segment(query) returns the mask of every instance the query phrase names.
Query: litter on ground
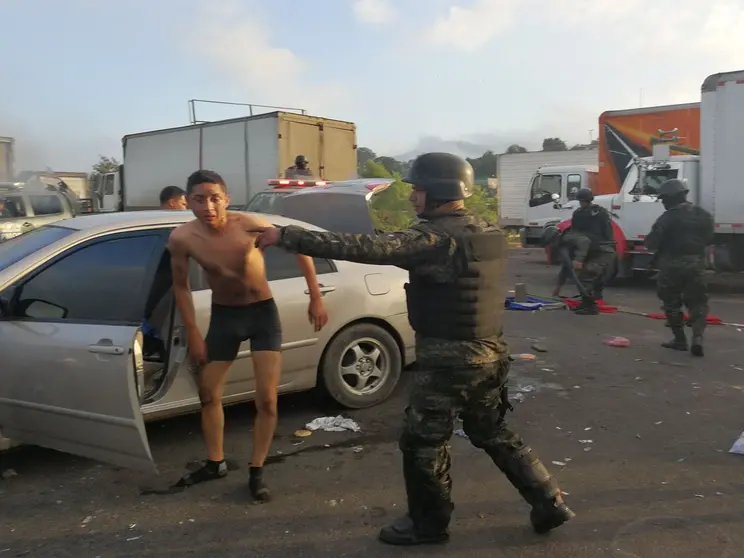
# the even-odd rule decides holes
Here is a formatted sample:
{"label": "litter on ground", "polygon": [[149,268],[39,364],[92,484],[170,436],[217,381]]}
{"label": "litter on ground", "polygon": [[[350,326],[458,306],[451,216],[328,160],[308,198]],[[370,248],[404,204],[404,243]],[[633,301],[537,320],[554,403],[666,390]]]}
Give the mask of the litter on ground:
{"label": "litter on ground", "polygon": [[328,432],[340,432],[347,431],[360,432],[361,429],[357,423],[351,419],[340,415],[335,417],[319,417],[306,424],[306,429],[310,431],[315,431],[320,430]]}
{"label": "litter on ground", "polygon": [[744,431],[733,445],[731,449],[730,448],[730,453],[744,455]]}
{"label": "litter on ground", "polygon": [[622,348],[630,346],[630,342],[627,338],[616,336],[607,339],[603,342],[607,345],[613,347],[620,347]]}

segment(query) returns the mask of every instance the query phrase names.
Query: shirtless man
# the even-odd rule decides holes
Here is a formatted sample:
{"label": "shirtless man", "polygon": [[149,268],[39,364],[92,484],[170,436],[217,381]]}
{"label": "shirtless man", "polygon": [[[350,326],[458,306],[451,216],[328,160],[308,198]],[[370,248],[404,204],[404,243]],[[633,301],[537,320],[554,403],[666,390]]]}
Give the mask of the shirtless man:
{"label": "shirtless man", "polygon": [[[197,219],[180,226],[171,233],[168,246],[171,255],[175,299],[187,332],[189,352],[196,363],[202,366],[199,373],[199,395],[202,407],[202,429],[207,449],[207,461],[196,471],[187,474],[178,482],[181,487],[227,476],[227,468],[223,452],[224,418],[222,398],[228,370],[238,354],[240,343],[250,339],[256,384],[255,401],[257,412],[254,430],[249,486],[253,498],[260,502],[269,501],[270,494],[262,478],[262,468],[269,451],[277,421],[277,390],[281,372],[281,328],[279,314],[266,277],[263,251],[254,247],[256,235],[246,231],[271,224],[259,216],[227,211],[230,200],[225,183],[217,173],[200,169],[188,178],[186,190],[189,206]],[[212,294],[211,320],[205,340],[197,327],[193,301],[188,278],[190,257],[197,261],[205,271]],[[318,332],[327,321],[312,259],[305,256],[297,256],[311,293],[308,313],[310,321]]]}

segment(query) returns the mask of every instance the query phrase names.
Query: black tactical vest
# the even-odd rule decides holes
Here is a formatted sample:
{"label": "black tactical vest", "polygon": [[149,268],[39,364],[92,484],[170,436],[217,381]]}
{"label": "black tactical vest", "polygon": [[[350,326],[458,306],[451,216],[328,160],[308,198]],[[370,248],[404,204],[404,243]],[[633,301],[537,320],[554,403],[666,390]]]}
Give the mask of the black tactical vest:
{"label": "black tactical vest", "polygon": [[686,202],[666,211],[667,227],[660,250],[665,258],[679,258],[687,256],[704,256],[707,245],[711,242],[714,229],[713,219],[709,213],[703,209],[688,202]]}
{"label": "black tactical vest", "polygon": [[506,258],[506,237],[499,228],[491,228],[465,213],[445,216],[431,220],[426,225],[445,232],[456,239],[457,249],[454,258],[456,275],[451,282],[441,282],[426,274],[426,268],[410,270],[410,281],[406,286],[408,314],[411,327],[422,336],[453,340],[472,340],[485,338],[501,334],[504,308],[504,290],[501,283],[503,266]]}

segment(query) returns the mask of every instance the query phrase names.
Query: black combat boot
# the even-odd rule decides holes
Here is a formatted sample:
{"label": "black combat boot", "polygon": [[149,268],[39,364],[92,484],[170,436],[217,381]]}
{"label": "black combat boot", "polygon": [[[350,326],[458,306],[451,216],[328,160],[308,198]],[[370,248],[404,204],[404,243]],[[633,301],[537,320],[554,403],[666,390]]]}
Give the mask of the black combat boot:
{"label": "black combat boot", "polygon": [[661,345],[662,347],[674,350],[681,351],[687,351],[688,347],[687,340],[683,327],[677,326],[670,326],[674,335],[674,339],[667,342],[663,342]]}
{"label": "black combat boot", "polygon": [[693,335],[691,345],[690,351],[693,356],[702,357],[704,356],[703,342],[703,338],[701,334]]}
{"label": "black combat boot", "polygon": [[508,445],[512,446],[509,450],[496,452],[486,450],[514,487],[518,490],[526,502],[531,505],[530,520],[535,532],[539,534],[545,534],[575,517],[575,513],[564,502],[560,489],[556,480],[552,477],[538,457],[529,446],[524,445],[519,437],[509,432],[507,437]]}
{"label": "black combat boot", "polygon": [[446,446],[439,449],[435,461],[427,465],[425,458],[421,460],[420,449],[426,456],[428,448],[411,447],[402,444],[404,478],[408,503],[408,514],[396,520],[392,524],[381,529],[379,539],[385,543],[398,546],[408,546],[446,543],[449,539],[448,527],[454,506],[451,500],[451,478],[449,474],[452,459]]}
{"label": "black combat boot", "polygon": [[599,311],[596,303],[594,298],[590,297],[582,297],[582,303],[573,311],[577,315],[598,315]]}

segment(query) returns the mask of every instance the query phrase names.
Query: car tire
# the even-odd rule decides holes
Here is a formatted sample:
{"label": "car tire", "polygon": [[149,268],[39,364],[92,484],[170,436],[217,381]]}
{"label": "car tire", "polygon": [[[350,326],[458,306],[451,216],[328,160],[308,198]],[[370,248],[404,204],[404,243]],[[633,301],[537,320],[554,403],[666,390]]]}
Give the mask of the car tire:
{"label": "car tire", "polygon": [[[402,358],[399,347],[392,335],[380,326],[369,323],[357,323],[342,330],[332,339],[326,349],[319,368],[320,382],[329,396],[340,405],[350,409],[360,409],[375,406],[388,399],[395,389],[402,373]],[[363,389],[354,389],[360,382],[367,382]]]}

